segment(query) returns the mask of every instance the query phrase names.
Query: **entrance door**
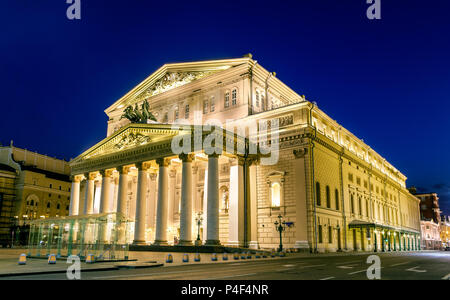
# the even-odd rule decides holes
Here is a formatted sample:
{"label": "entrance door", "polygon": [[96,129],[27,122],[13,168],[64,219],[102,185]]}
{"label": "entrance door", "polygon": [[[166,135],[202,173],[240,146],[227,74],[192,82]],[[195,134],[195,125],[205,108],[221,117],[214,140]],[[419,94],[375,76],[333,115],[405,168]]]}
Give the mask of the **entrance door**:
{"label": "entrance door", "polygon": [[357,240],[356,233],[356,229],[353,229],[353,241],[354,249],[355,251],[359,250],[357,248]]}

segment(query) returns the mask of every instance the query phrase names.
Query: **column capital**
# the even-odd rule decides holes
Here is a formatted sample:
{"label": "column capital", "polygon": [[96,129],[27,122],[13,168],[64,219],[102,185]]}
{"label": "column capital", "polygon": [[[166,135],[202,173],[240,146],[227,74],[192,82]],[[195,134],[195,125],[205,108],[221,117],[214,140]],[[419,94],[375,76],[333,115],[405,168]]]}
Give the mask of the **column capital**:
{"label": "column capital", "polygon": [[137,162],[139,163],[135,163],[136,167],[139,171],[147,171],[151,166],[152,165],[148,162]]}
{"label": "column capital", "polygon": [[85,172],[84,176],[86,179],[87,180],[94,180],[96,177],[96,173],[90,172],[86,173]]}
{"label": "column capital", "polygon": [[307,153],[307,148],[299,148],[301,149],[297,149],[293,150],[294,157],[297,159],[299,158],[303,158]]}
{"label": "column capital", "polygon": [[192,162],[194,158],[194,154],[192,153],[187,154],[183,153],[179,155],[179,159],[183,161],[184,162]]}
{"label": "column capital", "polygon": [[130,170],[130,166],[121,166],[117,167],[117,172],[118,170],[119,174],[123,174],[127,175],[128,174]]}
{"label": "column capital", "polygon": [[214,157],[212,158],[218,158],[221,154],[215,152],[211,154],[207,154],[208,158]]}
{"label": "column capital", "polygon": [[83,174],[79,175],[72,175],[70,176],[70,180],[73,182],[80,182],[82,180],[83,176]]}
{"label": "column capital", "polygon": [[112,172],[114,172],[110,169],[106,169],[104,170],[100,170],[99,172],[102,177],[102,178],[107,177],[112,177]]}
{"label": "column capital", "polygon": [[156,163],[161,167],[167,167],[170,163],[169,159],[165,158],[158,158],[157,160],[156,158]]}

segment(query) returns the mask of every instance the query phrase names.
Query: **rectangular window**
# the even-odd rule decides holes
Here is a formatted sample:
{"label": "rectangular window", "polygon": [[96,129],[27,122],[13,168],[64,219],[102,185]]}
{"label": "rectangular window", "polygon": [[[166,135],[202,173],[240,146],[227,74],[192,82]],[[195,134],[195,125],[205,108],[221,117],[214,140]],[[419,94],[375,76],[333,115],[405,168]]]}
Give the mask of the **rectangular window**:
{"label": "rectangular window", "polygon": [[237,91],[235,88],[232,92],[232,104],[233,106],[237,104]]}
{"label": "rectangular window", "polygon": [[185,108],[185,119],[189,119],[190,109],[189,105],[186,105]]}
{"label": "rectangular window", "polygon": [[349,173],[348,176],[348,180],[351,182],[353,182],[353,174]]}
{"label": "rectangular window", "polygon": [[323,243],[322,230],[322,225],[319,225],[318,228],[318,243]]}
{"label": "rectangular window", "polygon": [[211,100],[210,107],[210,111],[213,112],[215,111],[215,100],[214,96],[212,96],[210,102]]}
{"label": "rectangular window", "polygon": [[332,232],[333,228],[330,226],[328,229],[328,243],[332,244],[333,242]]}
{"label": "rectangular window", "polygon": [[230,95],[229,92],[227,92],[225,93],[224,102],[224,107],[226,108],[230,107],[229,106]]}
{"label": "rectangular window", "polygon": [[209,109],[208,104],[208,100],[204,100],[203,105],[203,114],[207,114],[208,112],[208,107]]}

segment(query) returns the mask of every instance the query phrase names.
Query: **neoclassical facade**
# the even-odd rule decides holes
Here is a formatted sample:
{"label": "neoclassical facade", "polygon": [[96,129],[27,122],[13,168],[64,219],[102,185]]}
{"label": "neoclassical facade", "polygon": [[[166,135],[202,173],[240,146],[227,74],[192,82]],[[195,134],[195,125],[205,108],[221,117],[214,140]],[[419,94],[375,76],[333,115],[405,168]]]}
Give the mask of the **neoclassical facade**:
{"label": "neoclassical facade", "polygon": [[[134,221],[134,229],[129,242],[139,245],[151,244],[160,245],[172,244],[191,245],[198,236],[205,245],[223,245],[266,249],[277,248],[280,241],[274,224],[280,214],[286,223],[283,239],[284,247],[306,251],[392,251],[419,249],[420,237],[419,200],[405,189],[405,176],[371,148],[327,115],[314,103],[310,102],[281,82],[273,72],[269,72],[248,54],[244,58],[169,64],[164,65],[104,111],[109,116],[107,137],[71,161],[72,184],[70,215],[84,215],[117,212]],[[156,121],[139,124],[122,117],[127,107],[137,108],[146,100]],[[183,153],[174,148],[173,140],[183,138]]]}

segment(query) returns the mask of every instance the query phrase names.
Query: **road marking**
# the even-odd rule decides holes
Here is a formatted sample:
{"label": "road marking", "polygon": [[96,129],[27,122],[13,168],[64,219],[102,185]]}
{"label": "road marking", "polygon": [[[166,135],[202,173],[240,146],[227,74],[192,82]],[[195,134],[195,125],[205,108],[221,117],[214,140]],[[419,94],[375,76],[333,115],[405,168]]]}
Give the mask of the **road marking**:
{"label": "road marking", "polygon": [[410,263],[411,262],[402,262],[404,263],[399,263],[391,265],[390,267],[393,267],[403,265]]}
{"label": "road marking", "polygon": [[292,267],[296,266],[294,265],[296,264],[286,264],[288,265],[283,265],[283,267],[289,267],[287,268]]}
{"label": "road marking", "polygon": [[357,263],[361,263],[361,261],[348,261],[350,262],[346,262],[336,263],[336,265],[347,265]]}
{"label": "road marking", "polygon": [[445,280],[450,280],[450,273],[448,274],[441,279]]}
{"label": "road marking", "polygon": [[427,272],[426,270],[422,270],[416,269],[420,266],[418,266],[411,268],[405,270],[407,271],[421,273]]}
{"label": "road marking", "polygon": [[326,266],[325,264],[324,264],[320,264],[322,265],[311,265],[301,266],[301,268],[317,267]]}
{"label": "road marking", "polygon": [[328,277],[324,278],[319,280],[328,280],[336,278],[334,277]]}
{"label": "road marking", "polygon": [[346,269],[353,269],[353,267],[351,266],[337,266],[337,268]]}
{"label": "road marking", "polygon": [[188,271],[183,271],[169,272],[151,273],[135,274],[121,275],[107,276],[93,277],[93,279],[115,278],[126,277],[141,277],[159,275],[171,274],[184,273],[191,273],[194,271],[190,270]]}
{"label": "road marking", "polygon": [[228,278],[240,277],[245,276],[250,276],[258,274],[256,273],[249,273],[247,274],[242,274],[227,276],[213,278],[209,278],[206,280],[214,280]]}
{"label": "road marking", "polygon": [[[349,273],[348,274],[348,275],[352,275],[360,273],[367,272],[367,269],[363,270],[357,271]],[[384,268],[385,267],[381,267],[380,269]]]}

